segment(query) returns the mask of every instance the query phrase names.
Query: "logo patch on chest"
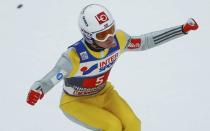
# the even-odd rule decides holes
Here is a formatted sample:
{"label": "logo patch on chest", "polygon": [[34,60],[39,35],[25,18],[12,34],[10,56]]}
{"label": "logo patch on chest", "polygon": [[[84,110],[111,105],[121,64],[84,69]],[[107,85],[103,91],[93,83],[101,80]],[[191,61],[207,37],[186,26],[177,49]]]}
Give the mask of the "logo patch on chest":
{"label": "logo patch on chest", "polygon": [[87,60],[88,59],[88,55],[86,51],[82,52],[80,54],[82,60]]}
{"label": "logo patch on chest", "polygon": [[86,75],[90,73],[96,69],[98,68],[98,64],[95,64],[89,68],[85,66],[84,66],[79,70],[83,72],[83,75]]}
{"label": "logo patch on chest", "polygon": [[[101,71],[106,71],[106,69],[110,69],[113,65],[117,59],[118,57],[118,53],[116,53],[107,58],[99,61],[97,62],[93,62],[93,64],[91,64],[91,62],[87,64],[88,63],[84,63],[85,66],[81,66],[80,70],[82,73],[82,75],[87,75],[91,73],[97,69],[98,69],[98,73],[103,72]],[[88,65],[90,66],[87,66]]]}
{"label": "logo patch on chest", "polygon": [[118,57],[118,53],[115,54],[108,58],[104,60],[99,63],[99,70],[100,72],[106,70],[108,68],[109,68],[114,64]]}

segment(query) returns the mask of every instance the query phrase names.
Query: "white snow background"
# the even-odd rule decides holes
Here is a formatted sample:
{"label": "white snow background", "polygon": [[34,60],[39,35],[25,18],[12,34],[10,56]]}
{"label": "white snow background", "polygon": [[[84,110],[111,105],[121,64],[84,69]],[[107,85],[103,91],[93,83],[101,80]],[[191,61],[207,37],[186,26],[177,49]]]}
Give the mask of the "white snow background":
{"label": "white snow background", "polygon": [[[109,79],[124,98],[130,105],[142,121],[142,131],[210,131],[210,62],[210,45],[209,41],[210,29],[210,7],[209,0],[122,0],[103,0],[105,1],[92,0],[0,0],[0,58],[1,62],[0,69],[0,78],[1,82],[0,93],[0,131],[87,131],[89,130],[68,120],[63,114],[59,108],[59,102],[62,90],[62,82],[57,85],[46,95],[44,99],[38,102],[36,106],[31,106],[26,103],[26,99],[28,91],[33,82],[43,77],[54,65],[62,53],[67,47],[80,39],[81,35],[78,26],[78,15],[82,8],[88,4],[95,3],[99,3],[107,7],[111,12],[116,21],[117,28],[122,29],[131,35],[138,35],[182,24],[186,22],[189,17],[195,18],[200,26],[199,30],[190,32],[187,36],[174,40],[155,48],[141,52],[128,52],[122,55],[114,67],[112,71]],[[23,4],[23,8],[17,9],[18,4]]]}

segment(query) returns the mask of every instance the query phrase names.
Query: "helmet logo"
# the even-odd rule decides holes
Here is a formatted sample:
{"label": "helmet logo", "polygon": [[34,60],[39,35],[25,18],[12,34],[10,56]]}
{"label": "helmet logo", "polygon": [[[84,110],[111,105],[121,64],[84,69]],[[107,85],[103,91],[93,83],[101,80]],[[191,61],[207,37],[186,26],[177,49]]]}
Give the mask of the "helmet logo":
{"label": "helmet logo", "polygon": [[82,17],[82,18],[86,26],[88,27],[88,24],[85,18],[85,16]]}
{"label": "helmet logo", "polygon": [[96,20],[100,23],[98,24],[102,24],[110,19],[108,17],[105,13],[106,12],[102,12],[98,14],[95,16]]}

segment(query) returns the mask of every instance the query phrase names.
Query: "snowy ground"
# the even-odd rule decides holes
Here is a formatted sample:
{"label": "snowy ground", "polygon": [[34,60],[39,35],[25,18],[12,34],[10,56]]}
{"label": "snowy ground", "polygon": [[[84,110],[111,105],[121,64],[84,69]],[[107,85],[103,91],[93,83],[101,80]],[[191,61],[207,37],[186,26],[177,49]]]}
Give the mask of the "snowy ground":
{"label": "snowy ground", "polygon": [[[208,39],[210,32],[210,18],[209,14],[210,10],[209,0],[130,0],[128,1],[116,0],[99,2],[106,6],[112,13],[117,22],[117,27],[124,30],[131,35],[138,35],[158,30],[177,25],[182,24],[190,17],[196,18],[200,26],[199,31],[193,32],[186,36],[163,45],[143,52],[132,52],[122,55],[111,72],[110,80],[120,93],[127,101],[142,121],[142,127],[143,131],[209,131],[210,117],[210,68],[210,50],[210,46]],[[58,106],[61,92],[62,92],[62,82],[56,86],[34,107],[27,105],[25,102],[28,90],[33,82],[43,77],[53,66],[62,53],[68,46],[81,38],[77,22],[78,15],[81,9],[86,5],[92,3],[99,3],[98,0],[78,0],[73,2],[70,0],[0,0],[0,50],[1,70],[0,121],[0,131],[88,131],[88,130],[70,121],[63,115]],[[22,3],[23,7],[18,10],[17,6]]]}

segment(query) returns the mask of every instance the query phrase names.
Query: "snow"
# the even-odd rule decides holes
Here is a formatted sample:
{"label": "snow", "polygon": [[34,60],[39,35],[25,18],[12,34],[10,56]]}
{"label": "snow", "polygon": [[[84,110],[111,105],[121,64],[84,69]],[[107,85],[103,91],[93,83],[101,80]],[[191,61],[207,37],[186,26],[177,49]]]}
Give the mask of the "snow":
{"label": "snow", "polygon": [[[1,66],[0,70],[1,74],[0,116],[0,130],[3,131],[67,131],[71,130],[78,131],[87,131],[89,130],[70,121],[66,118],[58,107],[62,88],[62,82],[56,86],[34,107],[30,106],[25,102],[28,91],[33,82],[43,77],[53,66],[64,50],[69,46],[81,38],[77,21],[80,10],[86,5],[92,3],[99,3],[106,6],[111,12],[116,20],[117,27],[132,35],[138,35],[182,24],[190,17],[195,18],[200,26],[198,31],[192,32],[188,35],[147,51],[139,52],[128,52],[122,55],[111,72],[110,80],[115,87],[131,106],[142,121],[142,131],[196,131],[200,130],[205,131],[209,131],[210,115],[210,94],[209,96],[210,88],[209,76],[210,72],[209,51],[210,45],[208,42],[210,16],[209,17],[210,5],[208,0],[161,0],[157,1],[153,0],[142,0],[124,1],[118,0],[112,1],[108,1],[88,0],[90,1],[78,0],[73,2],[69,0],[0,0],[0,54]],[[19,4],[23,4],[22,8],[17,8]]]}

